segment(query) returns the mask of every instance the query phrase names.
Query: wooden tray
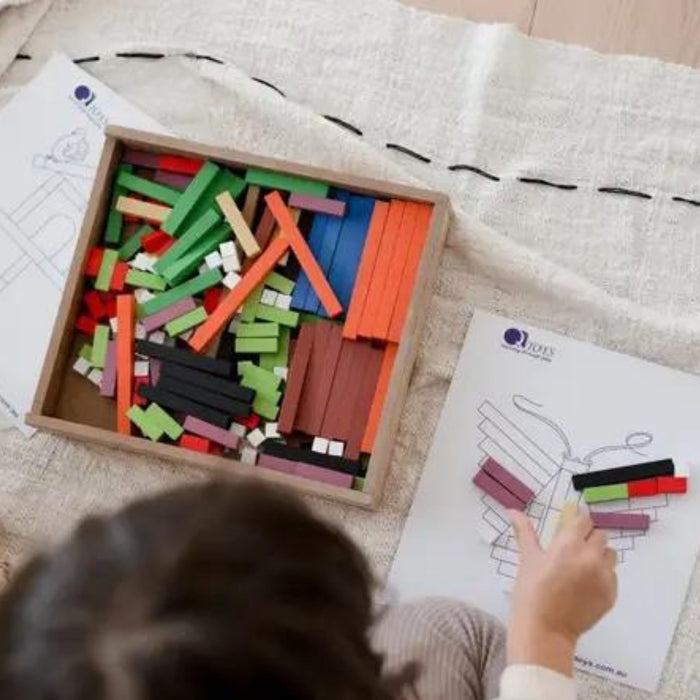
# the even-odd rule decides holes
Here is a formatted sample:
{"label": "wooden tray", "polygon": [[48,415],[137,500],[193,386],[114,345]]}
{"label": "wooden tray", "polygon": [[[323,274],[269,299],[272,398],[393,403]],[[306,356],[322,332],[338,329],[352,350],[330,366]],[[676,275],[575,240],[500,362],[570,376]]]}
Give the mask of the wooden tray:
{"label": "wooden tray", "polygon": [[[417,350],[425,315],[447,230],[450,208],[448,197],[441,193],[332,171],[178,139],[123,128],[109,127],[89,202],[31,411],[26,418],[29,425],[63,435],[141,454],[173,460],[231,475],[256,476],[300,491],[366,507],[378,506],[391,458],[392,449]],[[368,468],[363,492],[342,488],[241,463],[229,458],[195,452],[177,446],[151,442],[140,437],[121,435],[115,431],[115,401],[100,396],[94,385],[71,368],[83,340],[74,329],[84,290],[83,270],[89,248],[101,240],[111,196],[111,185],[124,148],[215,160],[236,169],[257,167],[306,177],[349,189],[356,193],[382,197],[396,197],[434,204],[430,228],[397,355],[381,420]]]}

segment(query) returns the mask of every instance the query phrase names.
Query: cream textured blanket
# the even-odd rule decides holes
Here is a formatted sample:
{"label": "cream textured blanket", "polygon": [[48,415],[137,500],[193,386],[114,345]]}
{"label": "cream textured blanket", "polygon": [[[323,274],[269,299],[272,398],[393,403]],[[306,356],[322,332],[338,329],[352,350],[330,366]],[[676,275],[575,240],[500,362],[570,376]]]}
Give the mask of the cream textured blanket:
{"label": "cream textured blanket", "polygon": [[[389,568],[472,310],[479,306],[685,370],[700,371],[700,360],[693,345],[700,340],[698,237],[700,233],[700,74],[693,70],[642,58],[602,56],[579,48],[528,39],[506,26],[476,24],[413,12],[389,0],[356,0],[346,3],[317,0],[211,0],[204,4],[178,0],[161,0],[158,11],[141,0],[56,0],[21,51],[32,58],[13,63],[0,81],[0,101],[31,76],[54,48],[86,61],[85,68],[181,135],[362,174],[424,184],[450,193],[456,213],[442,263],[381,509],[371,514],[327,503],[315,503],[320,512],[344,524],[366,550],[381,577]],[[149,461],[44,435],[25,442],[16,431],[0,432],[0,519],[5,530],[2,556],[11,562],[37,545],[60,538],[85,512],[108,509],[141,494],[205,476],[177,465]],[[658,698],[697,698],[700,694],[700,572],[696,571]],[[582,676],[583,697],[634,699],[642,693]]]}

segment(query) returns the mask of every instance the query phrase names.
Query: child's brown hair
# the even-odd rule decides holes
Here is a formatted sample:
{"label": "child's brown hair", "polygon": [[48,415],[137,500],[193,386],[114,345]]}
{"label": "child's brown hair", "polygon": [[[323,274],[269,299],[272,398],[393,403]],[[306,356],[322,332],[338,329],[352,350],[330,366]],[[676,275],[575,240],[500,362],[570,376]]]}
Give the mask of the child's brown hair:
{"label": "child's brown hair", "polygon": [[371,574],[361,553],[339,530],[315,518],[299,501],[259,483],[218,483],[178,490],[133,504],[113,516],[86,519],[69,541],[54,552],[37,557],[16,577],[0,604],[0,697],[15,700],[148,700],[262,698],[305,700],[386,700],[398,698],[401,681],[382,677],[382,659],[370,647],[369,632],[372,622]]}

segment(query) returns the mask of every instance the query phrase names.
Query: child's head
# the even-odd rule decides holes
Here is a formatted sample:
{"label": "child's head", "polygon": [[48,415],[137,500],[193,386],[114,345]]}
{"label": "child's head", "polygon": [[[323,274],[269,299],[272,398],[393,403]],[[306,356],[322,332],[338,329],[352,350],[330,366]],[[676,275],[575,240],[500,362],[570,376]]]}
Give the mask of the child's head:
{"label": "child's head", "polygon": [[368,635],[372,620],[371,576],[363,556],[341,532],[313,517],[301,503],[262,485],[217,483],[183,489],[133,504],[115,515],[86,520],[68,542],[52,553],[35,558],[13,582],[0,605],[0,697],[15,700],[143,700],[263,698],[310,700],[384,700],[395,696],[381,673],[381,658],[371,650]]}

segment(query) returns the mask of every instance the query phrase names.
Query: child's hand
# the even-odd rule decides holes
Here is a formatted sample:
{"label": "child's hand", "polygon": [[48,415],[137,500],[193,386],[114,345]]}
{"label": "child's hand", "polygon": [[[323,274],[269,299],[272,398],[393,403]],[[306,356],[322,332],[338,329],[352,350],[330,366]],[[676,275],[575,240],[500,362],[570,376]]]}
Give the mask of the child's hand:
{"label": "child's hand", "polygon": [[520,553],[519,571],[513,594],[508,636],[508,663],[533,664],[547,667],[567,675],[572,675],[574,649],[579,636],[592,627],[613,605],[617,597],[616,553],[608,547],[605,535],[599,530],[595,530],[588,514],[579,514],[559,529],[546,552],[541,547],[529,517],[517,511],[509,511],[518,542]]}

